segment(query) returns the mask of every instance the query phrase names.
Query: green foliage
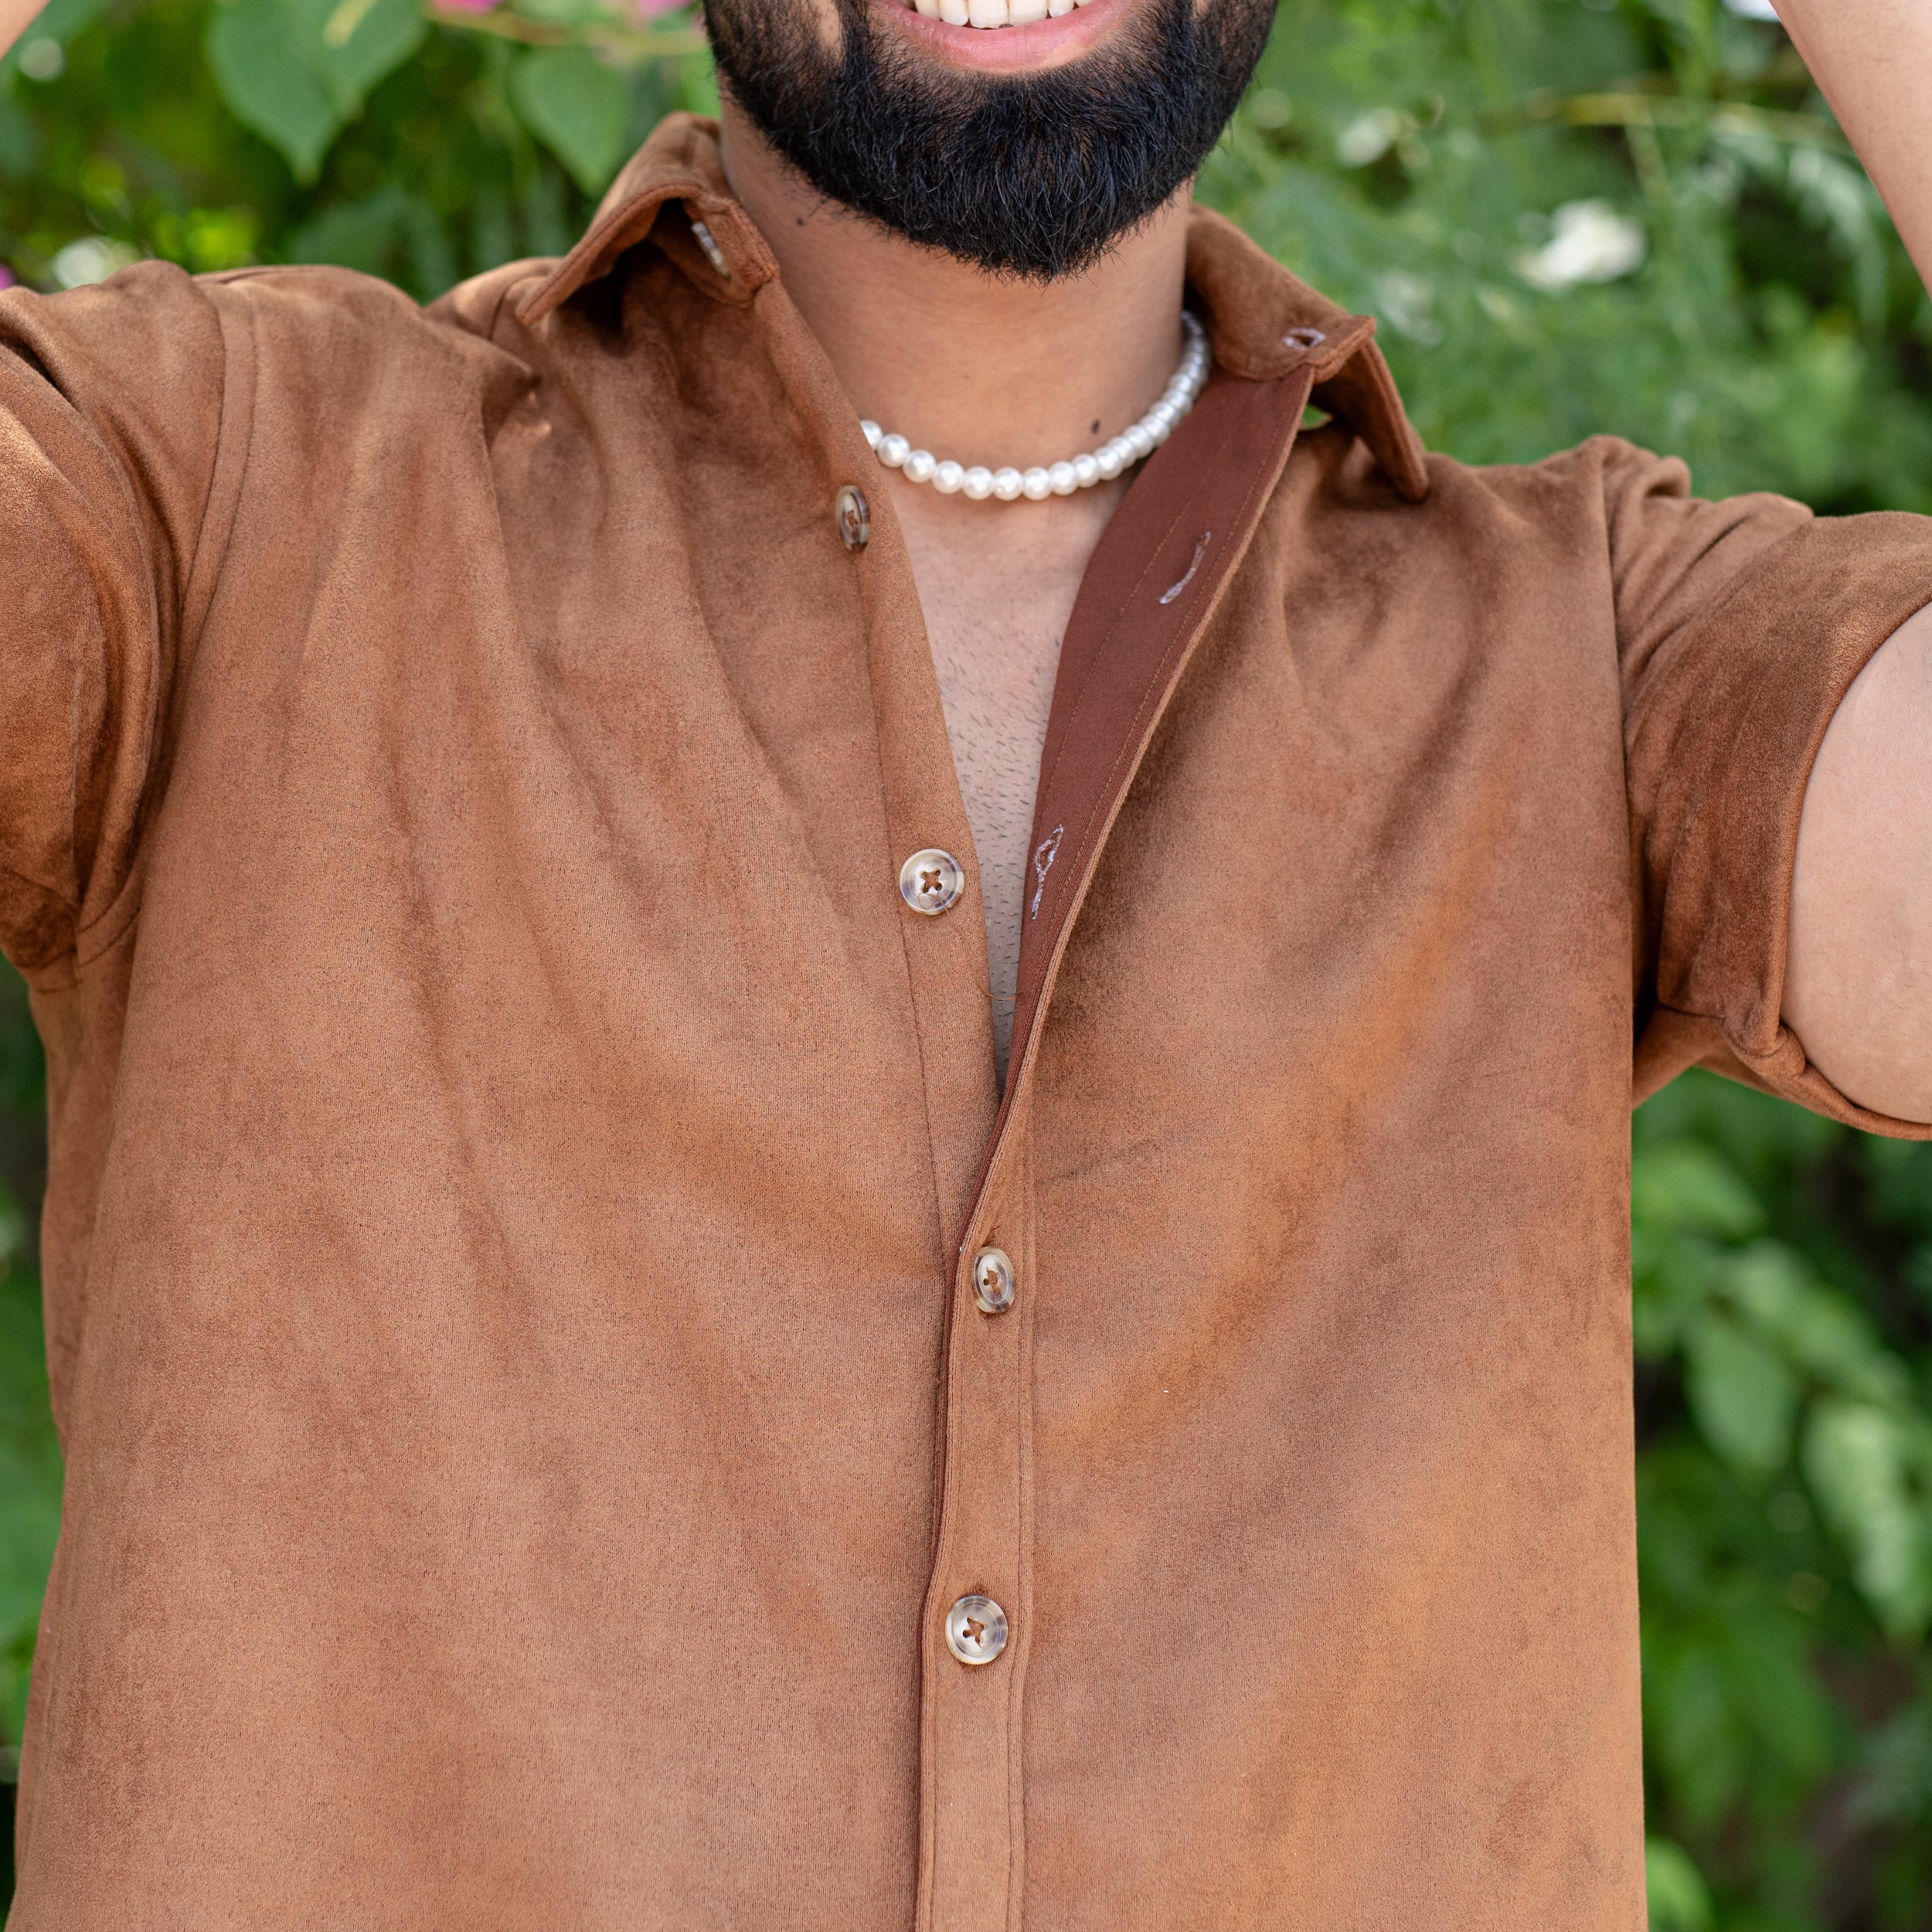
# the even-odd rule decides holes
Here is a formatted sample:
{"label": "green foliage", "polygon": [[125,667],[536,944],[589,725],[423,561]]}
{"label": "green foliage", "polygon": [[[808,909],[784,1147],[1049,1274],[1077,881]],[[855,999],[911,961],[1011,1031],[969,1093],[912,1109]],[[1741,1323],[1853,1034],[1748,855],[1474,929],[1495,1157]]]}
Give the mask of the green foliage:
{"label": "green foliage", "polygon": [[[1932,508],[1932,312],[1870,189],[1779,30],[1709,0],[1286,0],[1257,86],[1203,174],[1202,192],[1338,299],[1376,315],[1418,423],[1431,444],[1473,460],[1522,461],[1603,429],[1686,455],[1708,492],[1772,487],[1828,509]],[[1651,1913],[1658,1932],[1906,1932],[1932,1913],[1932,1148],[1874,1142],[1700,1075],[1682,1080],[1638,1116],[1633,1165],[1634,1320]],[[335,260],[390,277],[423,298],[498,260],[566,247],[624,154],[667,107],[716,100],[687,15],[614,0],[508,0],[494,9],[413,0],[57,0],[0,71],[0,264],[44,287],[89,279],[139,253],[212,270],[254,260]],[[17,1739],[22,1681],[59,1493],[24,1222],[36,1187],[39,1062],[15,981],[0,985],[0,1723]]]}

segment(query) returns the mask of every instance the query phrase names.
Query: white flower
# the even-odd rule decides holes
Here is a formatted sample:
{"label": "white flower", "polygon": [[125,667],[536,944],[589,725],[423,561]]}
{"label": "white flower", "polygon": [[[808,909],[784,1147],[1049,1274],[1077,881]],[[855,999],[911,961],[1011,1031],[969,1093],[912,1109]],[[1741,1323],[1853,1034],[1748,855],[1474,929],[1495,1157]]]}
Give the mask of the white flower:
{"label": "white flower", "polygon": [[97,236],[85,236],[68,243],[55,255],[53,264],[55,277],[63,288],[70,289],[100,282],[140,258],[138,251],[127,244]]}
{"label": "white flower", "polygon": [[1384,107],[1366,111],[1349,124],[1336,138],[1336,154],[1342,165],[1350,168],[1367,167],[1379,159],[1401,138],[1406,128],[1403,116],[1393,108]]}
{"label": "white flower", "polygon": [[1430,312],[1435,292],[1433,283],[1426,278],[1397,267],[1379,273],[1375,281],[1377,313],[1401,335],[1425,345],[1433,345],[1443,339],[1443,327]]}
{"label": "white flower", "polygon": [[1565,204],[1554,211],[1552,238],[1541,247],[1518,255],[1515,264],[1518,274],[1531,285],[1553,293],[1584,283],[1614,281],[1633,271],[1644,260],[1647,244],[1642,226],[1602,200],[1583,200]]}

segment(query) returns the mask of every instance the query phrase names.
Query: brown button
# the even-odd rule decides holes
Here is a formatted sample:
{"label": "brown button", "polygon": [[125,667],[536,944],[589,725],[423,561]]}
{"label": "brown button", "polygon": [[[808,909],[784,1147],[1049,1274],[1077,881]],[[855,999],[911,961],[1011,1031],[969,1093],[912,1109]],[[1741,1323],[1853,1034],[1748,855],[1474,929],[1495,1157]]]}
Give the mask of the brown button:
{"label": "brown button", "polygon": [[954,1656],[963,1664],[973,1667],[990,1663],[1000,1655],[1008,1641],[1009,1627],[1005,1613],[995,1601],[982,1595],[971,1594],[958,1598],[948,1612],[945,1621],[946,1641]]}
{"label": "brown button", "polygon": [[973,1265],[974,1300],[982,1313],[990,1316],[1002,1314],[1012,1307],[1015,1294],[1015,1275],[1010,1257],[1001,1249],[991,1246],[982,1247],[975,1256]]}
{"label": "brown button", "polygon": [[962,867],[954,855],[940,849],[924,849],[911,855],[903,864],[899,882],[902,897],[910,909],[927,916],[937,916],[951,908],[960,898],[965,882]]}
{"label": "brown button", "polygon": [[855,553],[865,549],[869,539],[869,510],[866,496],[856,486],[848,484],[839,488],[835,498],[835,518],[840,538],[849,551]]}

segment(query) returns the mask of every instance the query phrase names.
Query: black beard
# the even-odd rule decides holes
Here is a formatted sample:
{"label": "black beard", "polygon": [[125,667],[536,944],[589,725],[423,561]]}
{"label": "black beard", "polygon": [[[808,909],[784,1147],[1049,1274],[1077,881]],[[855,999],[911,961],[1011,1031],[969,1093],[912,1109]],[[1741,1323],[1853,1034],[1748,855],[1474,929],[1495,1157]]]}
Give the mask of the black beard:
{"label": "black beard", "polygon": [[1197,19],[1192,0],[1155,0],[1119,43],[1053,70],[1005,77],[968,74],[924,65],[874,26],[865,0],[839,0],[843,43],[835,53],[825,48],[801,0],[706,0],[706,24],[720,77],[732,97],[771,145],[817,190],[913,241],[1006,277],[1043,281],[1080,272],[1158,209],[1194,173],[1231,117],[1264,46],[1275,0],[1213,0]]}

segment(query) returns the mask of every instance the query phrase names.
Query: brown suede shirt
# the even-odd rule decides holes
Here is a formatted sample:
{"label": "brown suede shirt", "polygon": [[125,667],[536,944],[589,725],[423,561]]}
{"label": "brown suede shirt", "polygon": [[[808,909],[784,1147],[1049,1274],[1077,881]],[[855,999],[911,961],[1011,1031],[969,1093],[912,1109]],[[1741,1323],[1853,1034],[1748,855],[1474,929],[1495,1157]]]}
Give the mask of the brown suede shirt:
{"label": "brown suede shirt", "polygon": [[[53,1384],[69,1479],[23,1763],[16,1932],[1634,1932],[1644,1923],[1625,1178],[1631,1095],[1697,1060],[1854,1120],[1778,1020],[1789,872],[1809,761],[1866,657],[1932,592],[1932,526],[1893,515],[1826,523],[1784,500],[1692,501],[1682,468],[1607,440],[1526,469],[1423,460],[1364,320],[1344,315],[1202,213],[1190,274],[1219,364],[1204,401],[1138,478],[1095,556],[1066,638],[1043,768],[1009,1093],[995,1088],[972,849],[906,552],[855,417],[720,175],[710,130],[679,119],[652,139],[570,257],[496,271],[422,312],[388,287],[325,267],[192,279],[154,264],[64,297],[0,296],[0,940],[32,981],[53,1081],[46,1274]],[[901,862],[928,847],[958,855],[964,893],[934,917],[901,899]],[[968,1594],[1001,1606],[1009,1641],[990,1663],[956,1661],[947,1614]],[[1011,1307],[981,1312],[977,1259],[1011,1257]]]}

